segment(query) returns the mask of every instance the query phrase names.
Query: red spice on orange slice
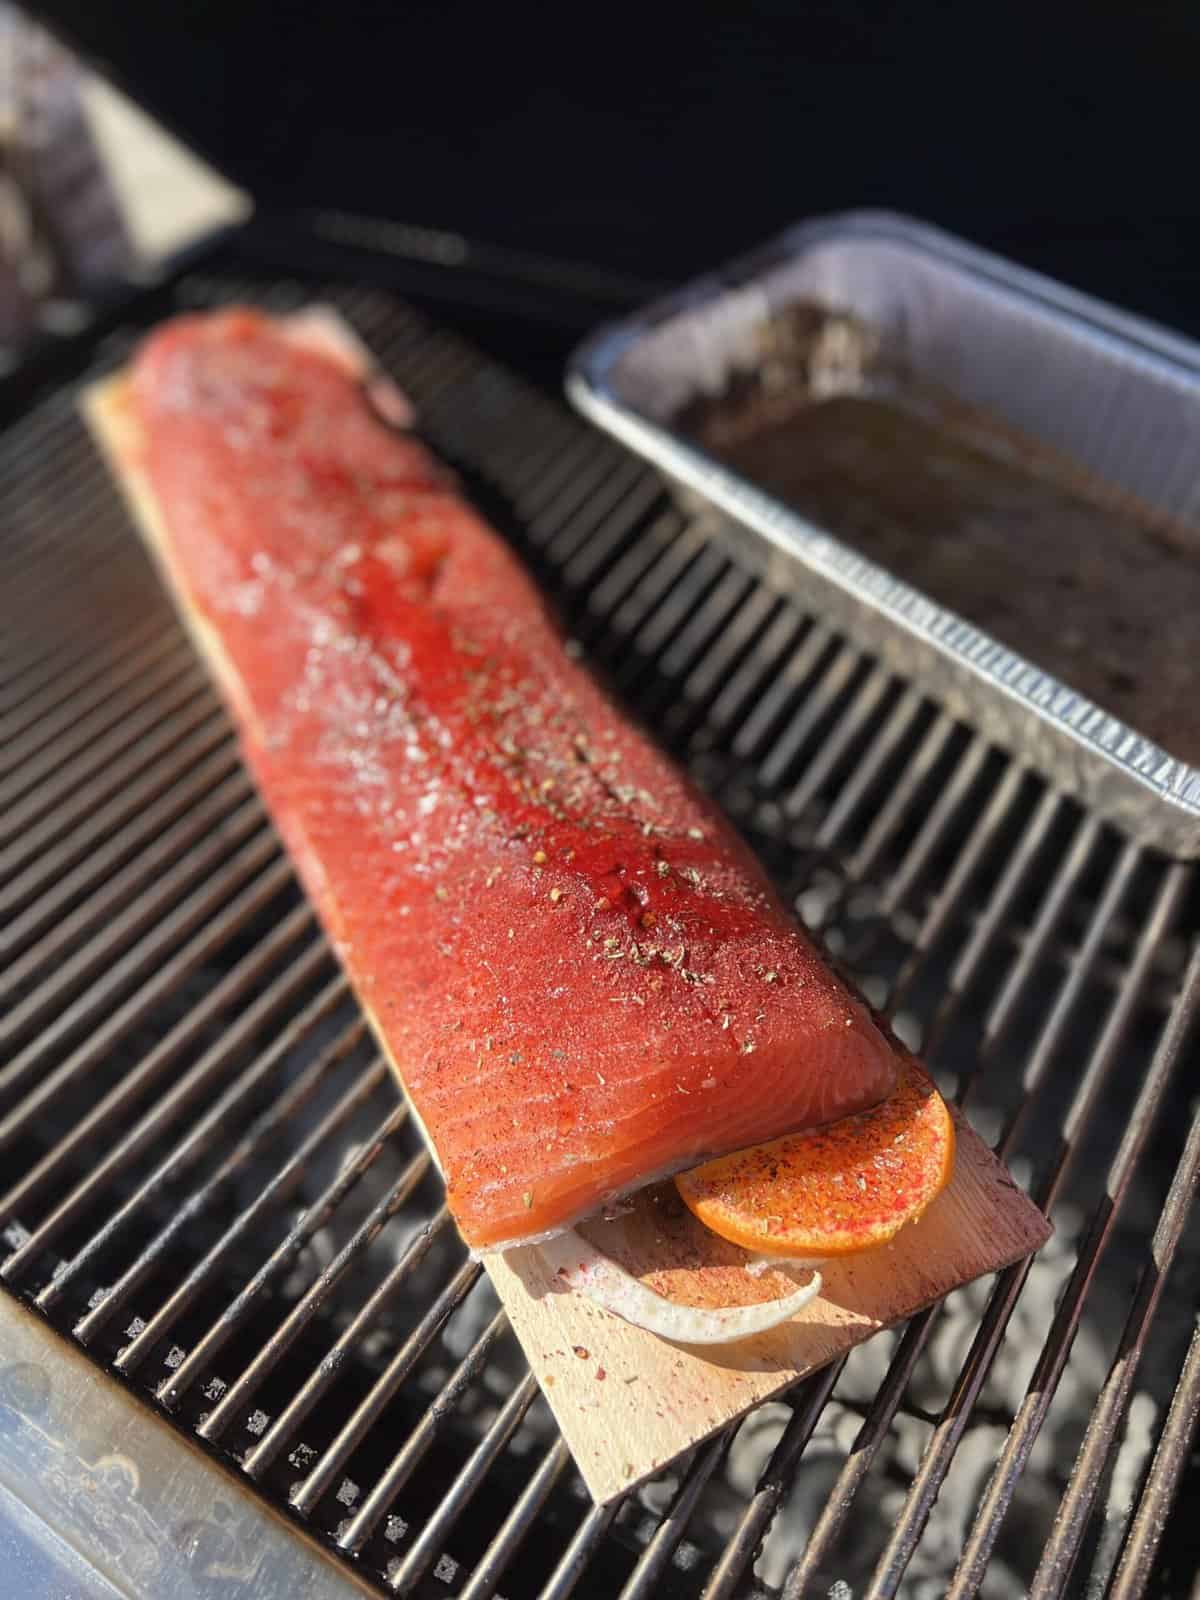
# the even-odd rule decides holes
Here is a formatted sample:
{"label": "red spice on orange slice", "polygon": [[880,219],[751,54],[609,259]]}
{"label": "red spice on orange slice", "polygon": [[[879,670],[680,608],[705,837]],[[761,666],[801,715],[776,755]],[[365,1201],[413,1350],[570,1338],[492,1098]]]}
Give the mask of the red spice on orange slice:
{"label": "red spice on orange slice", "polygon": [[910,1057],[901,1056],[895,1090],[884,1102],[868,1111],[717,1159],[675,1178],[682,1200],[703,1224],[723,1238],[762,1255],[816,1259],[859,1252],[888,1242],[905,1224],[919,1217],[948,1181],[954,1167],[955,1132],[950,1112],[928,1076]]}

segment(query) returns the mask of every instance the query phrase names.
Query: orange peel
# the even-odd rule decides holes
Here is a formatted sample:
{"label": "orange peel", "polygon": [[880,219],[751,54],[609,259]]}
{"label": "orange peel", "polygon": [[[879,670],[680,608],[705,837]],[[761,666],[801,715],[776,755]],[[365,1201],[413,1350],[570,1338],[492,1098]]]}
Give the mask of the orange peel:
{"label": "orange peel", "polygon": [[955,1133],[951,1112],[927,1075],[911,1057],[900,1058],[895,1090],[885,1101],[870,1110],[720,1158],[677,1176],[674,1182],[685,1204],[710,1231],[758,1255],[816,1260],[853,1254],[886,1244],[905,1225],[917,1219],[948,1183],[954,1165]]}

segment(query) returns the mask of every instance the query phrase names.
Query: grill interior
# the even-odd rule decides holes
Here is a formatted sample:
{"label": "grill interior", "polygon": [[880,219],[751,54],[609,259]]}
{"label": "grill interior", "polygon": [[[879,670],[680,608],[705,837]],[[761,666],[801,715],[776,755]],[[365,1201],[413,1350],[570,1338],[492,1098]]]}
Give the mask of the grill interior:
{"label": "grill interior", "polygon": [[[69,385],[48,389],[0,441],[0,1135],[2,1282],[195,1439],[217,1452],[384,1593],[533,1596],[1181,1594],[1193,1565],[1187,1528],[1165,1516],[1188,1474],[1200,1388],[1200,1240],[1187,1225],[1200,1159],[1188,1030],[1200,994],[1195,873],[1126,843],[758,580],[705,521],[675,507],[656,477],[533,385],[380,290],[239,276],[218,261],[157,294],[155,312],[245,297],[279,310],[316,297],[337,303],[420,407],[423,431],[552,592],[587,658],[720,800],[813,928],[1056,1221],[1047,1250],[857,1350],[612,1508],[593,1509],[486,1281],[458,1243],[421,1147],[239,760],[226,722],[77,418]],[[123,357],[138,331],[131,315],[94,349],[94,372]]]}

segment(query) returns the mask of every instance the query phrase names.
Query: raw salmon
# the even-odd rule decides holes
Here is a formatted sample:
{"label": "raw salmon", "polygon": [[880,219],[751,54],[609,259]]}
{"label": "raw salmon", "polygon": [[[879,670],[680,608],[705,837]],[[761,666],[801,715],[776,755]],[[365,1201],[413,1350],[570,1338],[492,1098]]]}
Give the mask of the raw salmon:
{"label": "raw salmon", "polygon": [[343,367],[253,311],[230,311],[171,323],[148,341],[135,362],[128,399],[175,579],[190,615],[215,646],[248,757],[277,824],[436,1151],[454,1216],[468,1244],[481,1249],[557,1230],[657,1176],[867,1107],[890,1093],[896,1070],[892,1051],[864,1008],[829,971],[721,816],[570,658],[546,605],[507,547],[473,512],[420,441],[382,426]]}

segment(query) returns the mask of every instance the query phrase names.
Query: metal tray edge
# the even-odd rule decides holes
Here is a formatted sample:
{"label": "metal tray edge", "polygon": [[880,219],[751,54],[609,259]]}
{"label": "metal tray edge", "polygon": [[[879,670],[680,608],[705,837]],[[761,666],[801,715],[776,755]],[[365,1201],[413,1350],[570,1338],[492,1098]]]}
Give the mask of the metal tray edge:
{"label": "metal tray edge", "polygon": [[[1042,669],[746,482],[704,452],[626,406],[609,381],[617,358],[655,324],[724,293],[735,281],[819,239],[881,233],[997,283],[1010,293],[1034,298],[1121,341],[1195,368],[1199,352],[1189,341],[912,219],[884,211],[856,211],[798,223],[752,254],[690,283],[627,318],[600,328],[576,349],[564,381],[568,398],[580,413],[658,467],[671,481],[722,510],[740,528],[763,540],[793,569],[814,577],[851,637],[910,676],[1065,790],[1100,810],[1137,839],[1179,857],[1200,857],[1200,770],[1184,763]],[[1043,751],[1031,750],[1030,717],[1043,733]],[[937,676],[951,668],[952,682]]]}

